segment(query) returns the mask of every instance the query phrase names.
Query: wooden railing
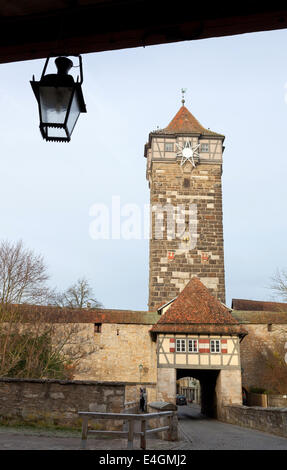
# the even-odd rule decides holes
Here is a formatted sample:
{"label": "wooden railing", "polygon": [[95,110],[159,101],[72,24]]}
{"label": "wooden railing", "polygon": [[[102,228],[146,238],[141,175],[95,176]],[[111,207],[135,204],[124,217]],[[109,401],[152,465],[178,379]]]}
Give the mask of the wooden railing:
{"label": "wooden railing", "polygon": [[[171,411],[141,414],[127,413],[112,413],[90,412],[78,412],[78,413],[82,419],[82,428],[81,447],[85,450],[88,434],[99,434],[112,436],[114,437],[127,438],[127,449],[133,449],[134,437],[140,436],[140,446],[142,449],[146,449],[146,439],[148,434],[168,430],[169,432],[169,439],[171,438],[172,418],[175,412]],[[128,421],[128,431],[118,431],[96,430],[88,429],[88,422],[90,418],[101,419],[107,419]],[[164,416],[168,417],[168,424],[169,425],[151,429],[147,429],[147,422],[151,419]],[[141,431],[136,433],[135,428],[135,421],[141,421]]]}

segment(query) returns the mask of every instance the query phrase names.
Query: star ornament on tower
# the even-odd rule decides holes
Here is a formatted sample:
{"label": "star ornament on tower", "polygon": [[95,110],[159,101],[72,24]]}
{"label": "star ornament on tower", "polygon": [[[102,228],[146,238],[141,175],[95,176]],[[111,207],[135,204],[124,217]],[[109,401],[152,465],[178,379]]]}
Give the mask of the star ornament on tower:
{"label": "star ornament on tower", "polygon": [[192,165],[194,168],[199,159],[199,154],[197,151],[198,147],[199,149],[200,144],[194,146],[193,148],[192,143],[192,142],[188,140],[189,141],[185,141],[183,146],[179,144],[176,143],[176,145],[179,150],[176,155],[181,157],[181,161],[180,165],[183,166],[188,160]]}

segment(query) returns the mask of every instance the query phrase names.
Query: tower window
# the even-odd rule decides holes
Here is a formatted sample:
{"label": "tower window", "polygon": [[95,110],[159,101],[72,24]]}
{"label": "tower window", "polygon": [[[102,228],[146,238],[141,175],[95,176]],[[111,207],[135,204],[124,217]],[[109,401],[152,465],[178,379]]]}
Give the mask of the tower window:
{"label": "tower window", "polygon": [[174,150],[174,144],[169,142],[170,143],[165,143],[165,147],[164,147],[166,152],[173,152]]}
{"label": "tower window", "polygon": [[190,179],[186,178],[184,178],[183,183],[183,187],[185,188],[189,188],[190,186]]}
{"label": "tower window", "polygon": [[201,152],[205,152],[205,153],[209,152],[209,145],[208,143],[205,143],[201,144]]}

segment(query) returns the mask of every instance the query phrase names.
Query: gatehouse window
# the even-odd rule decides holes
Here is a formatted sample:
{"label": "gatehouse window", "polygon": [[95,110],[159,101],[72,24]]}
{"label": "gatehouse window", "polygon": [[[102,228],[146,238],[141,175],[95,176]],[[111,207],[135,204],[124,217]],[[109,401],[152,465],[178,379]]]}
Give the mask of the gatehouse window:
{"label": "gatehouse window", "polygon": [[210,352],[213,353],[220,353],[221,351],[220,344],[220,340],[210,340]]}
{"label": "gatehouse window", "polygon": [[186,343],[185,339],[177,339],[176,342],[176,352],[186,352]]}
{"label": "gatehouse window", "polygon": [[188,352],[193,353],[197,353],[198,351],[198,340],[194,339],[190,339],[189,341],[188,339]]}

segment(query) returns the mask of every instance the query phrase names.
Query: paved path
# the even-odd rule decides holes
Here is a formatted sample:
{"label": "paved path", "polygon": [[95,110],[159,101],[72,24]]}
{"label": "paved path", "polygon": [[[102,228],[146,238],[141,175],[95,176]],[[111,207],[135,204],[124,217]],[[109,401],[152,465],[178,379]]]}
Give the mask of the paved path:
{"label": "paved path", "polygon": [[[287,450],[287,438],[277,436],[258,431],[229,424],[206,418],[200,415],[199,407],[195,405],[178,407],[180,438],[179,442],[170,442],[152,438],[147,439],[147,450],[161,450],[166,451],[181,450]],[[0,426],[0,450],[80,450],[81,439],[80,433],[64,431],[52,431],[23,428],[13,428]],[[89,436],[87,444],[87,450],[124,450],[127,446],[127,439],[96,439]],[[139,440],[135,440],[135,449],[139,449]]]}
{"label": "paved path", "polygon": [[179,427],[184,436],[189,442],[186,448],[193,450],[283,450],[287,450],[287,438],[273,435],[267,433],[220,422],[216,420],[207,418],[201,415],[199,406],[195,405],[189,406],[178,406]]}
{"label": "paved path", "polygon": [[[3,450],[81,450],[81,436],[74,433],[62,432],[37,431],[26,428],[21,429],[5,427],[0,427],[0,451]],[[87,439],[87,450],[127,450],[127,439],[97,439],[92,436]],[[184,439],[178,442],[173,442],[163,441],[159,439],[153,439],[149,438],[147,441],[147,450],[160,450],[167,451],[183,449],[187,446],[189,441]],[[134,444],[134,449],[140,449],[140,444],[139,439],[135,439]]]}

